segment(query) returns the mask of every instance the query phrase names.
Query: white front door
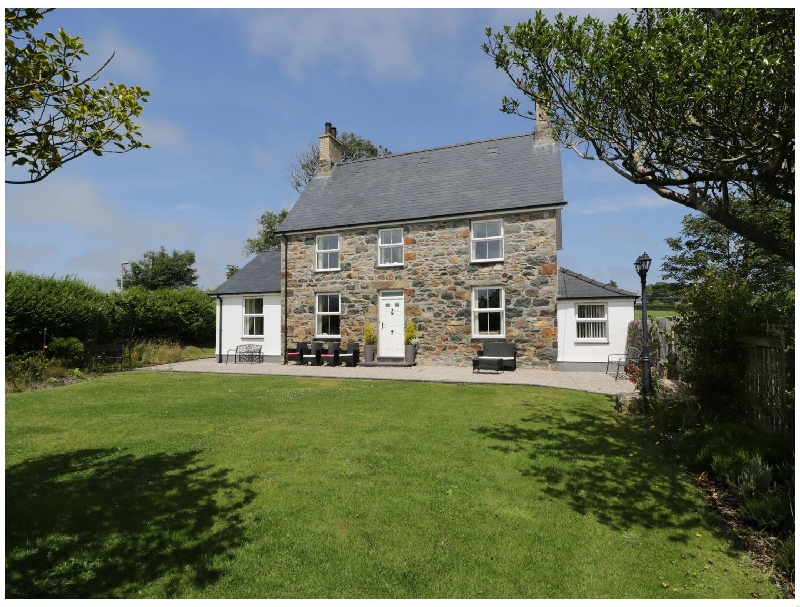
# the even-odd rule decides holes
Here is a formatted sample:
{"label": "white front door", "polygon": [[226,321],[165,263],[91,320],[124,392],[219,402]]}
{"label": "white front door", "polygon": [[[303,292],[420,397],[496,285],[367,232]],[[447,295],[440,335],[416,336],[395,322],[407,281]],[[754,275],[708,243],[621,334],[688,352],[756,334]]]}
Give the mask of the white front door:
{"label": "white front door", "polygon": [[404,291],[385,291],[380,293],[378,355],[382,357],[404,357],[405,353],[404,346]]}

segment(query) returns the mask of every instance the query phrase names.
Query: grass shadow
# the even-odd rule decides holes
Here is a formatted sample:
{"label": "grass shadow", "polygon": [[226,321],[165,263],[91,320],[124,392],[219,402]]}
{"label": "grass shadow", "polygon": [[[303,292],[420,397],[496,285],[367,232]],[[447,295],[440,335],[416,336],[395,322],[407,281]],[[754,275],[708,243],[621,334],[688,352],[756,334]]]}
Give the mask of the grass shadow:
{"label": "grass shadow", "polygon": [[183,596],[193,588],[198,589],[214,582],[221,574],[218,561],[247,540],[240,510],[253,500],[252,479],[230,480],[229,471],[202,464],[198,452],[162,453],[137,457],[115,449],[94,449],[51,455],[11,466],[6,471],[6,598],[116,598],[141,596],[143,586],[157,582],[159,597]]}
{"label": "grass shadow", "polygon": [[650,444],[651,439],[623,419],[608,415],[608,410],[572,408],[568,414],[549,411],[535,405],[527,405],[532,414],[521,419],[518,423],[475,428],[475,432],[495,442],[489,448],[508,453],[525,453],[530,464],[519,470],[523,476],[538,480],[545,495],[567,502],[571,509],[580,514],[593,516],[604,525],[616,530],[626,530],[636,525],[673,530],[671,539],[685,542],[701,521],[697,502],[692,500],[678,469],[658,448]]}

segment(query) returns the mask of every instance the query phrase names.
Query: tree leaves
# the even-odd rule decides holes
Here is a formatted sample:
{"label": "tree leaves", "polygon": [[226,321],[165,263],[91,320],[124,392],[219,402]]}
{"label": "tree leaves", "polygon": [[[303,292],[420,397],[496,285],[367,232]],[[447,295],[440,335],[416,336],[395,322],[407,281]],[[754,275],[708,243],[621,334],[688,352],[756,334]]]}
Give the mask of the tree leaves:
{"label": "tree leaves", "polygon": [[132,120],[140,115],[150,93],[139,86],[132,87],[110,83],[105,87],[95,88],[92,84],[113,57],[109,58],[98,70],[83,78],[76,66],[82,57],[88,56],[80,37],[69,36],[61,28],[56,35],[48,31],[37,38],[32,31],[51,9],[6,9],[6,131],[6,157],[16,158],[11,167],[27,165],[27,177],[16,176],[5,181],[11,184],[27,184],[39,182],[64,164],[90,151],[99,156],[105,153],[123,153],[134,149],[151,147],[141,141],[141,127]]}
{"label": "tree leaves", "polygon": [[[494,33],[489,28],[483,49],[527,100],[545,107],[556,139],[585,158],[599,158],[627,180],[647,186],[661,196],[701,212],[764,249],[789,260],[794,258],[794,16],[789,9],[644,9],[635,12],[635,22],[621,14],[608,24],[590,16],[582,21],[558,15],[551,24],[539,10],[533,20]],[[504,112],[532,119],[533,115],[517,98],[505,97],[501,108]],[[745,212],[735,212],[729,207],[732,195],[744,201]]]}

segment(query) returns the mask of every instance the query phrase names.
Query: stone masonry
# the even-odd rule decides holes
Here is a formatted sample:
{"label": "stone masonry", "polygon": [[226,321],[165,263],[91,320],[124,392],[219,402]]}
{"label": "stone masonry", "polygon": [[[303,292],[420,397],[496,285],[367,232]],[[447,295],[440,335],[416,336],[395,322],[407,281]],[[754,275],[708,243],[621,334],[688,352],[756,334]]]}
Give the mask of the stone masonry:
{"label": "stone masonry", "polygon": [[288,302],[288,344],[315,341],[315,297],[317,293],[339,293],[341,297],[341,343],[356,341],[363,345],[364,323],[371,322],[377,328],[379,291],[403,289],[405,318],[415,323],[420,341],[417,352],[417,363],[467,367],[482,343],[491,339],[472,337],[472,288],[480,286],[503,287],[505,295],[505,340],[517,343],[518,366],[530,368],[557,369],[556,295],[557,291],[556,210],[542,210],[479,217],[483,219],[502,218],[504,227],[504,261],[496,263],[471,263],[470,258],[470,217],[409,223],[404,226],[404,267],[378,267],[378,227],[362,227],[339,230],[340,271],[315,272],[315,234],[289,235],[287,247],[282,250],[281,268],[289,270],[285,296]]}

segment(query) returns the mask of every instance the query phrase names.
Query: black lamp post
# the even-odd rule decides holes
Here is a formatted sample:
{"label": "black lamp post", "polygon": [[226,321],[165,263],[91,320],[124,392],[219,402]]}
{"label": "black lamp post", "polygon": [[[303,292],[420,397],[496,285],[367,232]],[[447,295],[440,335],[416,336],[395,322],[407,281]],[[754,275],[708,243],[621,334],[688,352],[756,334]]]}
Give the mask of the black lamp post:
{"label": "black lamp post", "polygon": [[648,347],[648,323],[646,303],[646,277],[652,261],[648,254],[644,253],[637,258],[634,264],[637,273],[641,280],[642,308],[642,325],[643,339],[642,362],[642,381],[641,396],[652,396],[650,361]]}

